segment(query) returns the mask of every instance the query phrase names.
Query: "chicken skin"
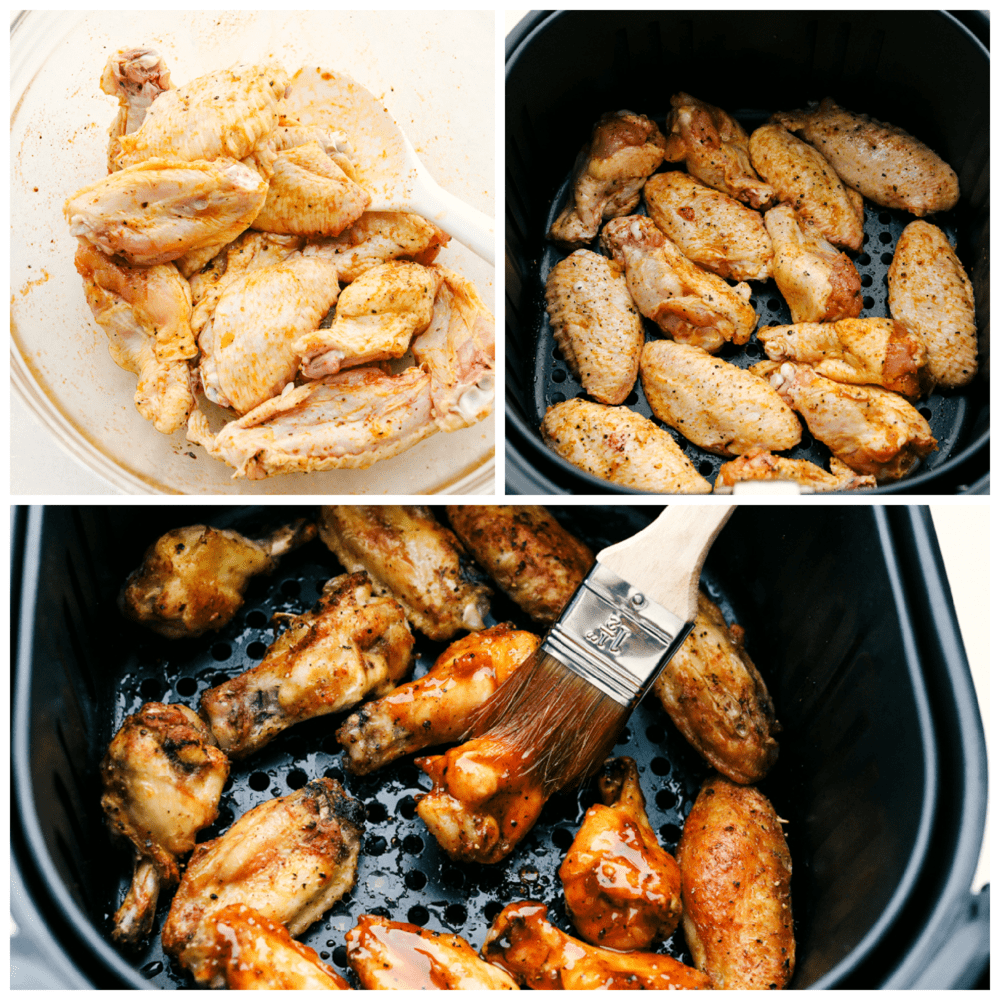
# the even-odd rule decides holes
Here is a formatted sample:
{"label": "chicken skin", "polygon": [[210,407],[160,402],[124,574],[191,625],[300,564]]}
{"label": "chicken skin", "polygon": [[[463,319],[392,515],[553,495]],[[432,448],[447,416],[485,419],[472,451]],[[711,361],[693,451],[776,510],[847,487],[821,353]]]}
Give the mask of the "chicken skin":
{"label": "chicken skin", "polygon": [[516,981],[502,969],[483,961],[463,938],[376,916],[362,915],[346,936],[347,960],[366,990],[468,990],[519,989]]}
{"label": "chicken skin", "polygon": [[864,209],[862,196],[852,188],[845,186],[829,163],[819,151],[796,137],[779,123],[768,123],[755,130],[749,139],[749,152],[754,169],[773,186],[778,201],[790,206],[800,218],[815,225],[829,244],[859,252],[863,242]]}
{"label": "chicken skin", "polygon": [[119,606],[125,616],[168,638],[198,637],[208,631],[219,631],[232,620],[242,605],[245,592],[254,577],[272,572],[280,557],[315,537],[315,525],[304,520],[297,520],[258,540],[251,540],[234,531],[197,525],[175,529],[166,533],[147,549],[142,564],[129,575],[119,598]]}
{"label": "chicken skin", "polygon": [[642,314],[656,323],[664,333],[678,342],[702,348],[714,354],[727,342],[742,345],[748,341],[757,320],[753,307],[749,304],[750,288],[743,282],[733,288],[720,277],[705,271],[689,260],[660,230],[648,217],[630,216],[611,221],[601,234],[601,246],[625,272],[629,293]]}
{"label": "chicken skin", "polygon": [[448,505],[448,518],[453,529],[468,550],[507,596],[536,621],[548,624],[555,622],[594,563],[594,557],[589,547],[570,533],[542,506],[518,505],[465,505]]}
{"label": "chicken skin", "polygon": [[927,374],[934,383],[946,388],[958,388],[968,384],[977,372],[977,346],[975,308],[972,286],[962,265],[943,232],[936,225],[916,220],[906,227],[898,240],[888,274],[890,314],[923,339],[927,349]]}
{"label": "chicken skin", "polygon": [[812,105],[809,109],[776,114],[771,118],[790,131],[798,133],[821,153],[844,182],[878,205],[904,210],[919,217],[953,208],[960,197],[958,179],[953,169],[923,143],[899,128],[841,108],[830,98],[825,98],[818,106]]}
{"label": "chicken skin", "polygon": [[738,785],[718,775],[706,781],[688,817],[676,852],[682,879],[685,936],[696,967],[709,975],[715,989],[780,989],[788,985],[794,970],[795,957],[790,886],[792,863],[779,818],[767,798],[755,788]]}
{"label": "chicken skin", "polygon": [[876,385],[913,397],[920,395],[920,375],[927,362],[928,353],[921,338],[900,322],[882,318],[844,319],[834,323],[799,323],[787,326],[764,327],[757,333],[769,359],[780,362],[789,361],[811,365],[817,373],[835,381],[851,384]]}
{"label": "chicken skin", "polygon": [[629,291],[623,267],[590,250],[578,250],[555,265],[546,280],[546,308],[554,337],[571,370],[588,394],[601,403],[621,404],[633,389],[638,369],[639,356],[645,337],[642,322]]}
{"label": "chicken skin", "polygon": [[392,506],[341,505],[321,507],[319,529],[321,539],[350,573],[365,572],[371,577],[376,593],[391,594],[402,606],[410,623],[434,641],[449,640],[462,630],[485,629],[484,617],[489,611],[490,588],[482,582],[477,569],[452,531],[436,521],[429,508],[422,506]]}
{"label": "chicken skin", "polygon": [[706,186],[679,170],[654,175],[646,182],[643,194],[649,214],[655,224],[689,260],[720,277],[740,281],[749,279],[764,280],[771,276],[772,245],[759,214],[728,195]]}
{"label": "chicken skin", "polygon": [[751,374],[698,348],[668,341],[647,343],[643,351],[640,368],[643,390],[655,416],[707,451],[724,456],[739,455],[757,446],[779,451],[794,447],[801,439],[801,425],[792,411],[773,389]]}
{"label": "chicken skin", "polygon": [[589,943],[621,951],[644,951],[671,936],[681,917],[680,874],[676,860],[659,845],[647,815],[636,764],[630,757],[608,760],[600,773],[599,786],[603,804],[590,807],[559,871],[568,910],[578,932]]}
{"label": "chicken skin", "polygon": [[376,595],[370,579],[363,573],[338,576],[327,582],[317,606],[304,614],[287,617],[287,628],[270,647],[260,665],[202,694],[200,713],[207,720],[218,743],[231,759],[241,759],[263,747],[285,729],[298,722],[347,709],[371,694],[380,695],[392,689],[412,667],[414,641],[401,607],[393,599]]}
{"label": "chicken skin", "polygon": [[858,317],[862,308],[861,279],[852,261],[824,239],[818,228],[799,217],[789,205],[783,204],[767,211],[764,222],[774,247],[773,271],[774,279],[791,312],[793,323],[823,322]]}
{"label": "chicken skin", "polygon": [[626,953],[585,944],[560,931],[547,920],[547,907],[541,903],[518,902],[509,905],[498,915],[486,937],[482,953],[487,960],[512,974],[518,982],[533,989],[579,990],[608,989],[612,990],[629,989],[663,990],[712,988],[708,975],[688,967],[666,955],[643,952]]}
{"label": "chicken skin", "polygon": [[549,407],[541,426],[542,437],[547,446],[569,462],[586,472],[601,479],[636,489],[659,493],[710,493],[712,487],[694,468],[671,435],[640,414],[622,407],[611,407],[573,398]]}
{"label": "chicken skin", "polygon": [[511,674],[527,661],[541,643],[538,637],[504,623],[457,639],[438,657],[430,671],[418,680],[402,686],[375,701],[369,702],[347,719],[337,732],[337,739],[346,750],[346,768],[353,774],[369,773],[407,754],[462,738],[472,721],[475,712]]}
{"label": "chicken skin", "polygon": [[349,797],[335,780],[320,777],[288,796],[267,800],[243,815],[224,835],[199,846],[191,858],[172,903],[162,934],[163,950],[193,974],[196,983],[217,988],[225,985],[229,956],[220,947],[215,918],[233,904],[242,904],[260,913],[264,918],[284,925],[292,936],[299,935],[354,886],[364,826],[363,804]]}
{"label": "chicken skin", "polygon": [[110,142],[108,156],[109,173],[117,169],[113,159],[119,150],[118,137],[137,131],[141,126],[149,107],[160,94],[172,88],[169,71],[162,56],[154,49],[146,47],[119,50],[109,57],[100,81],[100,88],[105,93],[118,98],[119,110],[109,130]]}
{"label": "chicken skin", "polygon": [[733,486],[739,482],[762,480],[795,482],[816,492],[840,491],[873,488],[877,485],[874,476],[859,475],[834,456],[830,458],[830,473],[810,461],[788,459],[775,455],[763,449],[754,449],[737,458],[721,465],[714,489],[716,493],[731,492]]}
{"label": "chicken skin", "polygon": [[582,149],[575,164],[571,198],[549,230],[549,238],[570,250],[589,244],[597,234],[602,220],[628,214],[637,206],[643,184],[662,162],[666,143],[656,124],[647,117],[626,111],[603,114],[594,127],[589,144]]}
{"label": "chicken skin", "polygon": [[109,746],[100,767],[103,787],[101,802],[111,834],[133,843],[135,862],[131,887],[114,918],[113,940],[130,947],[141,946],[152,929],[160,889],[173,887],[180,880],[179,860],[194,849],[196,834],[216,821],[221,793],[229,773],[229,759],[216,747],[206,724],[186,706],[145,703],[137,714],[128,716]]}
{"label": "chicken skin", "polygon": [[668,134],[665,158],[668,162],[684,161],[690,174],[707,185],[731,196],[755,209],[767,209],[774,201],[774,192],[770,185],[760,179],[752,167],[748,147],[749,138],[742,126],[721,109],[701,101],[685,93],[678,93],[671,97],[672,110],[667,123]]}

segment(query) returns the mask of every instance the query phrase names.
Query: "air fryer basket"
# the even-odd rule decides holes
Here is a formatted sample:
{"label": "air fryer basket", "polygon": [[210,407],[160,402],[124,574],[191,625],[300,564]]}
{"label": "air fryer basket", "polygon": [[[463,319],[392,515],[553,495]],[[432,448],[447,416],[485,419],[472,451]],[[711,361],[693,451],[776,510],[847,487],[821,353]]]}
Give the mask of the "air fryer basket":
{"label": "air fryer basket", "polygon": [[[813,508],[759,507],[738,510],[709,556],[702,582],[727,615],[747,626],[747,646],[769,684],[783,725],[780,760],[762,786],[788,824],[798,953],[795,986],[954,985],[973,983],[985,958],[959,961],[948,949],[957,925],[964,925],[985,816],[985,751],[971,684],[928,514],[924,509],[823,506]],[[258,662],[273,635],[267,624],[272,611],[306,609],[338,565],[318,541],[287,557],[272,578],[253,582],[244,609],[224,631],[203,639],[171,643],[121,619],[115,607],[116,591],[149,542],[169,527],[202,522],[248,531],[303,512],[284,508],[53,507],[22,512],[15,529],[15,620],[18,624],[13,737],[15,868],[48,930],[95,986],[188,986],[190,981],[164,958],[156,937],[144,953],[130,961],[109,944],[109,918],[126,887],[129,857],[111,848],[99,807],[98,762],[122,718],[146,699],[196,704],[201,690]],[[408,759],[363,779],[344,775],[334,733],[341,717],[328,717],[293,727],[248,761],[234,765],[213,836],[255,804],[326,774],[337,778],[367,806],[367,825],[357,887],[302,937],[344,972],[343,933],[366,911],[463,934],[477,948],[500,907],[522,897],[545,901],[558,925],[568,928],[556,871],[595,790],[587,787],[549,802],[538,825],[512,857],[496,867],[449,862],[413,812],[414,796],[429,783]],[[707,767],[675,731],[656,701],[649,698],[635,713],[616,751],[637,759],[652,823],[671,850]],[[639,530],[660,507],[552,507],[562,523],[597,548]],[[492,618],[527,624],[515,606],[495,597]],[[444,646],[420,640],[420,672]],[[938,951],[946,964],[930,980],[919,977]],[[678,932],[664,950],[684,958],[683,935]]]}
{"label": "air fryer basket", "polygon": [[[538,428],[547,406],[583,393],[555,345],[544,308],[543,287],[551,266],[568,254],[543,238],[567,198],[575,155],[600,112],[623,108],[645,113],[664,126],[671,94],[683,89],[729,110],[750,132],[775,111],[801,107],[830,95],[844,106],[905,128],[937,150],[958,171],[962,196],[956,209],[934,219],[954,241],[976,290],[981,372],[966,391],[933,394],[917,404],[938,440],[938,449],[910,477],[872,492],[947,493],[971,488],[988,470],[989,348],[988,179],[989,57],[982,45],[954,17],[938,12],[799,11],[575,12],[536,14],[518,27],[508,46],[506,100],[506,353],[508,491],[518,493],[636,492],[585,474],[544,446]],[[853,257],[862,279],[863,316],[887,316],[887,272],[897,238],[912,216],[866,203],[865,244]],[[790,313],[773,280],[750,283],[759,325],[790,323]],[[695,467],[712,483],[723,460],[673,434]],[[766,357],[755,336],[744,349],[726,345],[720,356],[743,368]],[[804,429],[803,442],[788,455],[825,464],[830,452]],[[638,383],[625,405],[649,418],[652,414]],[[656,339],[655,327],[647,321],[647,339]]]}

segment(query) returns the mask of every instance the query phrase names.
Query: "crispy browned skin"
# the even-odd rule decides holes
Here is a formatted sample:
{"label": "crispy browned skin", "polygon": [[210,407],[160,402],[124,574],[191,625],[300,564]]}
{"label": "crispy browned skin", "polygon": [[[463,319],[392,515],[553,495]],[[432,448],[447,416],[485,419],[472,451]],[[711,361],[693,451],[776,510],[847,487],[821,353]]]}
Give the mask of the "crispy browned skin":
{"label": "crispy browned skin", "polygon": [[347,751],[347,769],[354,774],[368,773],[406,754],[461,738],[467,729],[475,711],[513,671],[519,668],[539,646],[540,640],[529,632],[516,630],[508,623],[464,636],[451,644],[438,658],[431,670],[420,679],[400,687],[379,699],[366,704],[346,720],[337,732],[337,738]]}
{"label": "crispy browned skin", "polygon": [[670,936],[681,916],[680,875],[676,860],[660,846],[648,819],[636,764],[630,757],[608,760],[600,773],[599,784],[603,804],[590,807],[559,871],[564,890],[567,908],[580,935],[593,944],[624,951],[645,950]]}
{"label": "crispy browned skin", "polygon": [[595,559],[589,547],[570,533],[542,506],[520,505],[469,505],[448,505],[448,516],[451,526],[470,552],[504,592],[535,620],[547,623],[555,622],[593,564]]}
{"label": "crispy browned skin", "polygon": [[790,889],[792,862],[777,815],[768,799],[755,788],[737,785],[718,775],[706,781],[686,821],[677,854],[682,880],[685,935],[696,966],[711,976],[717,989],[783,989],[792,978],[795,956]]}
{"label": "crispy browned skin", "polygon": [[762,449],[755,449],[721,466],[715,484],[715,492],[722,492],[721,488],[734,486],[738,482],[757,480],[777,480],[792,481],[811,488],[816,492],[821,492],[873,488],[877,485],[874,477],[857,474],[837,458],[831,456],[829,473],[814,463],[804,460],[787,459]]}
{"label": "crispy browned skin", "polygon": [[557,929],[546,919],[547,909],[542,903],[520,902],[508,905],[497,917],[486,938],[482,953],[487,960],[507,970],[523,985],[535,989],[575,990],[582,989],[709,989],[713,986],[709,976],[688,967],[668,956],[643,952],[624,953],[585,944]]}
{"label": "crispy browned skin", "polygon": [[342,505],[321,507],[319,534],[348,572],[366,571],[379,592],[392,594],[405,609],[409,622],[430,638],[439,641],[450,639],[460,631],[485,628],[483,616],[488,612],[490,589],[475,577],[474,564],[452,531],[439,523],[426,506],[391,506]]}
{"label": "crispy browned skin", "polygon": [[514,990],[519,987],[513,978],[501,969],[482,960],[463,937],[421,928],[413,924],[391,921],[382,917],[362,915],[346,936],[348,963],[359,977],[365,990],[407,990],[474,990],[495,989]]}
{"label": "crispy browned skin", "polygon": [[777,759],[778,747],[773,735],[779,730],[772,701],[762,678],[743,648],[744,630],[738,625],[727,626],[721,611],[706,595],[698,593],[698,611],[692,632],[655,682],[656,693],[677,728],[711,765],[734,781],[747,784],[760,780]]}

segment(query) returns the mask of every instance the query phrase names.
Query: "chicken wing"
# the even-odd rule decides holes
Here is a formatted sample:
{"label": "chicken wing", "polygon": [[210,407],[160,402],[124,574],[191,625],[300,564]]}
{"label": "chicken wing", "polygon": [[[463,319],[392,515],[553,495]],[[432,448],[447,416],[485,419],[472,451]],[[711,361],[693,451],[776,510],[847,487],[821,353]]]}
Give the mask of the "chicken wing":
{"label": "chicken wing", "polygon": [[757,446],[779,451],[794,447],[801,439],[801,425],[790,408],[771,387],[753,375],[698,348],[665,340],[648,343],[643,350],[640,372],[644,392],[655,416],[704,449],[719,455],[738,455]]}
{"label": "chicken wing", "polygon": [[711,493],[711,486],[694,468],[670,434],[642,415],[622,407],[605,406],[580,399],[572,399],[549,407],[541,426],[542,440],[558,454],[572,464],[596,477],[636,489],[662,493]]}
{"label": "chicken wing", "polygon": [[660,846],[648,819],[635,761],[624,756],[605,762],[598,781],[603,805],[591,806],[558,872],[565,895],[567,909],[578,932],[589,943],[622,951],[644,951],[671,936],[681,917],[680,873],[675,859]]}
{"label": "chicken wing", "polygon": [[793,323],[834,321],[858,316],[862,310],[861,278],[850,258],[826,241],[816,227],[799,217],[789,205],[783,204],[767,211],[764,222],[774,247],[773,273],[775,282],[790,308]]}
{"label": "chicken wing", "polygon": [[347,960],[366,990],[450,990],[519,989],[516,981],[501,969],[482,960],[463,938],[376,916],[361,915],[356,926],[346,934]]}
{"label": "chicken wing", "polygon": [[465,546],[501,589],[524,611],[537,621],[550,624],[556,620],[595,561],[590,548],[570,533],[542,506],[489,505],[464,504],[447,506],[450,524]]}
{"label": "chicken wing", "polygon": [[758,480],[789,481],[796,482],[817,492],[837,491],[873,488],[877,485],[874,476],[859,475],[834,456],[830,458],[830,473],[810,461],[788,459],[774,455],[763,449],[754,449],[722,465],[715,483],[714,491],[718,493],[731,492],[733,486],[738,482]]}
{"label": "chicken wing", "polygon": [[906,227],[898,240],[888,274],[890,314],[923,339],[927,349],[927,373],[934,382],[946,388],[957,388],[968,384],[977,372],[977,346],[975,309],[972,285],[946,236],[936,225],[916,220]]}
{"label": "chicken wing", "polygon": [[549,273],[546,284],[546,308],[554,337],[571,370],[588,394],[600,402],[615,404],[622,403],[633,389],[638,369],[638,359],[645,337],[642,322],[630,295],[622,267],[588,250],[578,250],[555,265]]}
{"label": "chicken wing", "polygon": [[797,138],[781,125],[770,122],[755,130],[749,138],[749,152],[754,169],[773,186],[777,201],[790,205],[799,217],[814,224],[830,244],[859,252],[863,243],[864,208],[862,196],[852,188],[845,186],[829,163],[818,150]]}
{"label": "chicken wing", "polygon": [[905,210],[919,217],[951,209],[958,202],[959,188],[957,176],[952,168],[923,143],[899,128],[841,108],[830,98],[826,98],[817,106],[811,104],[809,109],[776,114],[771,118],[790,131],[799,133],[821,153],[844,182],[878,205]]}
{"label": "chicken wing", "polygon": [[752,167],[748,147],[748,136],[740,124],[719,108],[703,102],[685,93],[678,93],[671,97],[672,110],[668,120],[668,134],[665,159],[670,162],[684,161],[690,174],[709,186],[730,195],[756,209],[768,208],[774,202],[774,192],[771,186],[759,178]]}
{"label": "chicken wing", "polygon": [[709,976],[683,965],[667,955],[638,952],[625,953],[584,944],[554,927],[547,919],[547,908],[543,904],[531,902],[511,903],[498,915],[486,937],[482,953],[487,960],[512,974],[518,982],[533,989],[581,990],[604,989],[638,989],[661,990],[712,988]]}
{"label": "chicken wing", "polygon": [[749,303],[750,287],[743,282],[732,288],[723,279],[700,268],[685,257],[648,217],[632,216],[611,221],[601,234],[601,246],[625,271],[629,293],[641,313],[655,322],[663,332],[678,342],[697,346],[714,354],[728,341],[740,345],[748,342],[757,320],[756,313]]}
{"label": "chicken wing", "polygon": [[779,818],[767,798],[755,788],[735,784],[720,775],[707,779],[686,821],[677,852],[682,881],[685,937],[697,968],[709,974],[716,989],[780,989],[788,985],[794,970],[795,954],[790,887],[792,863]]}
{"label": "chicken wing", "polygon": [[217,940],[214,917],[233,904],[244,904],[268,919],[284,925],[292,936],[300,934],[354,886],[364,824],[364,806],[347,795],[337,781],[321,777],[288,796],[266,801],[244,814],[223,836],[200,845],[191,858],[172,903],[162,934],[163,949],[193,974],[197,983],[218,988],[226,983],[225,958]]}
{"label": "chicken wing", "polygon": [[336,733],[347,754],[346,767],[353,774],[369,773],[400,757],[426,748],[460,739],[468,729],[474,713],[513,672],[526,662],[540,644],[538,637],[504,624],[470,634],[454,642],[438,657],[430,671],[418,680],[398,688],[376,701],[369,702],[347,719]]}
{"label": "chicken wing", "polygon": [[283,730],[303,720],[345,710],[371,694],[381,695],[395,687],[412,667],[414,640],[399,604],[391,598],[377,595],[366,573],[337,576],[326,583],[317,606],[304,614],[288,617],[286,629],[270,647],[260,665],[202,694],[200,709],[219,744],[231,759],[241,759],[266,745]]}
{"label": "chicken wing", "polygon": [[245,592],[254,576],[272,573],[279,558],[315,537],[317,528],[311,523],[300,519],[280,528],[265,538],[253,541],[234,531],[197,525],[175,529],[166,533],[147,549],[142,564],[130,574],[118,599],[123,615],[169,638],[197,637],[208,631],[221,629],[232,620],[242,605]]}
{"label": "chicken wing", "polygon": [[434,641],[449,640],[461,630],[479,630],[485,628],[484,616],[488,613],[490,590],[453,532],[436,521],[429,508],[422,506],[392,506],[341,505],[321,507],[319,526],[320,537],[349,572],[368,572],[378,593],[390,593],[402,604],[410,623]]}
{"label": "chicken wing", "polygon": [[549,230],[549,238],[570,249],[580,247],[590,242],[597,234],[602,220],[628,214],[638,205],[641,190],[646,178],[654,172],[663,160],[665,140],[655,123],[647,117],[626,111],[603,114],[594,127],[589,144],[582,149],[576,161],[571,198]]}
{"label": "chicken wing", "polygon": [[113,939],[132,948],[141,945],[152,929],[160,887],[169,889],[181,879],[177,861],[194,849],[196,834],[216,821],[221,793],[229,773],[229,760],[216,746],[205,723],[186,706],[145,703],[137,714],[128,716],[109,746],[100,767],[103,787],[101,802],[111,834],[132,842],[136,863],[131,886],[114,919]]}
{"label": "chicken wing", "polygon": [[100,88],[105,93],[118,98],[119,110],[109,130],[110,141],[108,155],[109,173],[117,169],[113,159],[119,150],[119,136],[137,131],[141,126],[149,107],[160,94],[172,88],[170,73],[161,55],[154,49],[146,47],[119,50],[109,58],[101,77]]}
{"label": "chicken wing", "polygon": [[670,171],[650,177],[644,188],[643,195],[650,216],[658,228],[693,262],[721,277],[741,281],[749,279],[764,280],[771,276],[772,245],[759,214],[728,195],[706,186],[681,171]]}

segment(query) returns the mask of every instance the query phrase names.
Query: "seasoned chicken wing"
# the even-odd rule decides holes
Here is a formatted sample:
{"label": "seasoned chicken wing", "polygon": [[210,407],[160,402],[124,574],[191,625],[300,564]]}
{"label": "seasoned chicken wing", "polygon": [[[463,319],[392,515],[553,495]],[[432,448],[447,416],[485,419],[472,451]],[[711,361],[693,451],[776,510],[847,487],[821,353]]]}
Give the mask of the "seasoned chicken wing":
{"label": "seasoned chicken wing", "polygon": [[700,447],[719,455],[737,455],[757,446],[779,451],[794,447],[801,439],[801,425],[790,408],[771,387],[749,373],[698,348],[665,340],[648,343],[643,349],[640,372],[644,393],[656,417],[671,426]]}
{"label": "seasoned chicken wing", "polygon": [[729,492],[737,482],[758,480],[791,481],[818,492],[838,491],[873,488],[877,485],[874,476],[859,475],[834,456],[830,458],[830,473],[810,461],[786,459],[763,449],[752,450],[721,466],[714,487],[714,492]]}
{"label": "seasoned chicken wing", "polygon": [[194,849],[196,834],[216,821],[221,793],[229,773],[229,759],[216,747],[206,724],[186,706],[145,703],[137,714],[128,716],[109,746],[100,767],[103,789],[101,803],[110,830],[116,837],[129,840],[134,847],[135,865],[131,887],[114,918],[113,939],[129,946],[140,946],[152,929],[160,887],[170,888],[180,880],[178,861]]}
{"label": "seasoned chicken wing", "polygon": [[350,708],[371,694],[382,695],[400,682],[412,665],[413,638],[400,605],[394,599],[377,595],[366,573],[338,576],[327,582],[317,606],[304,614],[287,617],[287,628],[270,647],[260,665],[203,693],[199,707],[220,746],[233,759],[240,759],[258,750],[295,723]]}
{"label": "seasoned chicken wing", "polygon": [[346,750],[348,771],[355,774],[369,773],[408,753],[460,739],[468,729],[475,712],[512,673],[528,660],[541,643],[538,637],[504,623],[466,636],[452,643],[437,659],[430,671],[418,680],[402,686],[377,700],[367,703],[347,719],[337,732],[337,739]]}
{"label": "seasoned chicken wing", "polygon": [[466,547],[502,590],[536,621],[551,623],[557,620],[594,562],[594,556],[589,547],[570,533],[542,506],[464,504],[447,506],[450,524]]}
{"label": "seasoned chicken wing", "polygon": [[462,630],[479,630],[485,627],[483,616],[488,613],[490,590],[482,581],[473,563],[452,531],[437,522],[428,507],[397,505],[342,505],[321,507],[319,530],[322,540],[349,572],[368,572],[378,593],[391,593],[402,605],[410,622],[428,637],[437,641],[450,639]]}
{"label": "seasoned chicken wing", "polygon": [[591,806],[559,870],[568,911],[578,932],[589,943],[622,951],[644,951],[671,936],[681,917],[680,873],[675,859],[660,846],[648,819],[635,761],[624,756],[607,761],[600,772],[599,785],[603,805]]}
{"label": "seasoned chicken wing", "polygon": [[656,124],[647,117],[626,111],[603,114],[594,127],[589,144],[582,149],[575,164],[571,198],[549,230],[549,238],[568,248],[577,248],[589,243],[597,234],[602,220],[628,214],[638,203],[643,183],[657,168],[663,160],[665,141]]}
{"label": "seasoned chicken wing", "polygon": [[622,267],[602,256],[587,250],[578,250],[552,267],[546,282],[546,306],[554,337],[571,370],[588,394],[600,402],[615,404],[622,403],[633,389],[638,369],[638,359],[645,337],[642,322],[630,295]]}
{"label": "seasoned chicken wing", "polygon": [[707,975],[685,966],[669,956],[644,952],[626,953],[585,944],[560,931],[547,920],[547,908],[543,904],[531,902],[511,903],[498,915],[486,937],[482,953],[487,960],[511,973],[518,982],[533,989],[589,990],[598,989],[637,989],[662,990],[711,988],[711,981]]}
{"label": "seasoned chicken wing", "polygon": [[596,477],[636,489],[662,493],[711,493],[711,485],[697,472],[671,435],[642,415],[622,407],[605,406],[580,399],[572,399],[549,407],[541,426],[542,438],[547,445],[572,464]]}
{"label": "seasoned chicken wing", "polygon": [[655,322],[663,332],[678,342],[696,346],[713,353],[729,342],[741,345],[748,341],[757,320],[755,311],[749,303],[750,287],[743,282],[732,288],[723,279],[700,268],[681,253],[648,217],[630,216],[609,222],[601,234],[601,246],[625,271],[629,293],[641,313]]}
{"label": "seasoned chicken wing", "polygon": [[172,903],[162,934],[163,950],[191,972],[198,984],[218,988],[225,984],[227,957],[218,942],[215,917],[231,905],[244,904],[268,919],[284,925],[292,936],[300,934],[354,886],[364,826],[364,806],[348,796],[338,782],[322,777],[287,796],[263,802],[243,815],[223,836],[200,845],[191,858]]}
{"label": "seasoned chicken wing", "polygon": [[899,128],[841,108],[830,98],[826,98],[817,106],[811,105],[809,109],[775,114],[772,119],[791,131],[799,133],[823,155],[844,182],[878,205],[905,210],[919,217],[951,209],[957,202],[959,195],[958,178],[953,169],[923,143]]}
{"label": "seasoned chicken wing", "polygon": [[346,934],[347,960],[366,990],[419,990],[436,989],[451,990],[518,989],[516,981],[501,969],[482,960],[463,938],[376,916],[361,915],[356,926]]}
{"label": "seasoned chicken wing", "polygon": [[767,798],[755,788],[735,784],[720,775],[707,780],[686,820],[677,852],[682,881],[685,936],[697,968],[709,974],[716,989],[780,989],[788,985],[794,971],[795,955],[790,887],[792,863],[779,819]]}
{"label": "seasoned chicken wing", "polygon": [[105,93],[118,98],[119,108],[117,116],[109,129],[110,140],[108,155],[109,173],[117,169],[113,159],[119,150],[118,137],[137,131],[140,127],[150,106],[159,95],[172,88],[169,71],[162,56],[154,49],[146,47],[119,50],[110,56],[101,77],[100,88]]}
{"label": "seasoned chicken wing", "polygon": [[680,171],[670,171],[654,175],[647,182],[642,192],[649,214],[658,228],[693,262],[721,277],[741,281],[749,279],[764,280],[771,276],[772,247],[770,238],[758,213],[728,195],[709,187]]}
{"label": "seasoned chicken wing", "polygon": [[915,220],[906,227],[898,240],[888,274],[889,308],[892,316],[922,338],[927,348],[927,373],[934,382],[946,388],[962,387],[971,381],[977,370],[977,347],[975,309],[972,285],[943,231],[929,223]]}

